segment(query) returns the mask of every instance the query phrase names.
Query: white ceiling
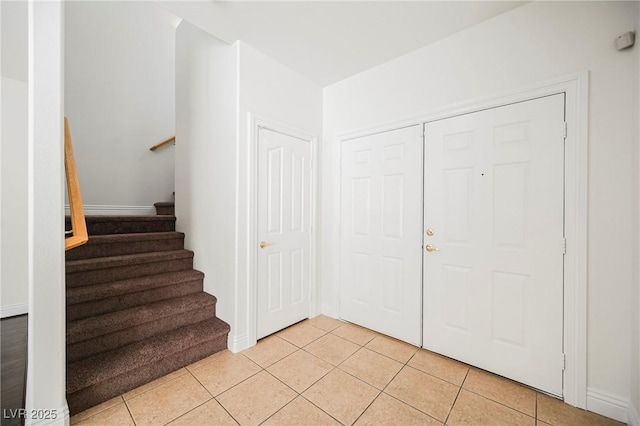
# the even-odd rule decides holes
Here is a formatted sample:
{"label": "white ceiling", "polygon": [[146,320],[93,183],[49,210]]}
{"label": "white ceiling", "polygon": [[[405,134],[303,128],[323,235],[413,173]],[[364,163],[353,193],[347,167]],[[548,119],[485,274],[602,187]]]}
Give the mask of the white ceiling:
{"label": "white ceiling", "polygon": [[261,1],[245,2],[208,1],[177,1],[160,3],[164,8],[229,43],[242,40],[323,87],[451,35],[523,4],[515,1],[345,1],[340,2],[318,1],[287,1],[283,2]]}

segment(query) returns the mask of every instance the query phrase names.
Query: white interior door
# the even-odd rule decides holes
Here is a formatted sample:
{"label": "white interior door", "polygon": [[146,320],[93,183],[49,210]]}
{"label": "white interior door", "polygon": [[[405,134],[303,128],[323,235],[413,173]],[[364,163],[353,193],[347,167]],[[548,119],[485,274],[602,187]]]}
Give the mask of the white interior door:
{"label": "white interior door", "polygon": [[257,339],[266,336],[308,317],[310,306],[309,295],[310,275],[311,161],[311,142],[264,128],[260,128],[258,138],[258,206],[257,305]]}
{"label": "white interior door", "polygon": [[563,202],[564,180],[564,93],[425,124],[425,245],[433,245],[434,251],[424,253],[424,347],[556,395],[562,395],[563,345],[563,282],[564,224]]}
{"label": "white interior door", "polygon": [[340,314],[343,319],[417,345],[421,344],[422,246],[422,126],[417,125],[406,128],[345,141],[342,146],[341,191],[341,237]]}

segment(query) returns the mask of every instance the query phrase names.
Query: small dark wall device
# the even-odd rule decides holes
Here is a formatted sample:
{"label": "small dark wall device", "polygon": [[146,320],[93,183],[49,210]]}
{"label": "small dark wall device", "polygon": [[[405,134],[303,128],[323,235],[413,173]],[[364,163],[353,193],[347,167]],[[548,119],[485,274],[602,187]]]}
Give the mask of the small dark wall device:
{"label": "small dark wall device", "polygon": [[631,31],[621,35],[615,39],[614,43],[617,50],[623,50],[625,49],[633,46],[635,41],[635,32]]}

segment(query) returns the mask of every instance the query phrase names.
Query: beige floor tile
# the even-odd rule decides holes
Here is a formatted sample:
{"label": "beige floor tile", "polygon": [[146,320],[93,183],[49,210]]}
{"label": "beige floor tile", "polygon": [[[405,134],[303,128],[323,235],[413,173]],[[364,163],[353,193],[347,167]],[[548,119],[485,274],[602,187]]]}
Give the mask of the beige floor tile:
{"label": "beige floor tile", "polygon": [[387,385],[400,370],[403,366],[403,364],[385,356],[377,353],[365,348],[361,349],[341,364],[338,368],[381,390]]}
{"label": "beige floor tile", "polygon": [[261,372],[223,393],[216,398],[225,409],[242,425],[258,425],[275,413],[296,397],[297,394],[266,371]]}
{"label": "beige floor tile", "polygon": [[220,352],[218,357],[209,357],[207,363],[197,363],[195,368],[192,366],[187,367],[191,372],[205,387],[212,395],[216,396],[228,389],[262,370],[259,366],[241,354],[235,354],[228,351]]}
{"label": "beige floor tile", "polygon": [[324,335],[327,332],[310,324],[309,321],[304,321],[285,329],[277,333],[278,336],[301,348],[309,344]]}
{"label": "beige floor tile", "polygon": [[146,425],[152,425],[165,424],[177,418],[212,398],[205,388],[190,374],[185,374],[158,386],[126,401],[137,426]]}
{"label": "beige floor tile", "polygon": [[188,372],[185,367],[178,370],[168,374],[153,381],[139,387],[124,394],[123,399],[128,400],[132,398],[156,387],[160,385],[176,378],[184,374],[187,374]]}
{"label": "beige floor tile", "polygon": [[343,338],[331,334],[327,334],[305,347],[304,350],[335,366],[341,363],[358,350],[361,347]]}
{"label": "beige floor tile", "polygon": [[423,349],[421,349],[414,355],[408,363],[408,365],[461,387],[469,368],[468,366],[452,359],[445,357]]}
{"label": "beige floor tile", "polygon": [[346,425],[351,425],[364,411],[378,395],[379,391],[371,386],[337,369],[335,369],[303,393],[304,397],[336,419]]}
{"label": "beige floor tile", "polygon": [[357,325],[348,323],[344,323],[344,324],[332,331],[332,333],[336,335],[359,345],[363,346],[379,335],[373,331]]}
{"label": "beige floor tile", "polygon": [[402,363],[407,363],[412,356],[417,352],[419,348],[404,342],[382,335],[378,335],[366,345],[367,348],[374,351],[394,359]]}
{"label": "beige floor tile", "polygon": [[536,426],[553,426],[546,423],[539,420],[536,420]]}
{"label": "beige floor tile", "polygon": [[537,418],[546,423],[556,426],[570,426],[579,425],[602,426],[616,426],[624,424],[612,419],[568,405],[559,400],[537,392]]}
{"label": "beige floor tile", "polygon": [[99,413],[120,403],[123,403],[122,395],[114,398],[95,406],[75,415],[70,418],[70,423],[73,424]]}
{"label": "beige floor tile", "polygon": [[301,393],[318,380],[328,373],[333,367],[332,365],[303,350],[299,350],[266,369],[272,374],[297,392]]}
{"label": "beige floor tile", "polygon": [[78,422],[74,425],[81,426],[136,426],[124,402],[120,402],[113,406],[112,406]]}
{"label": "beige floor tile", "polygon": [[214,399],[211,400],[197,407],[173,421],[168,425],[177,426],[211,425],[224,426],[237,426],[238,424],[220,404]]}
{"label": "beige floor tile", "polygon": [[393,425],[401,425],[405,426],[418,425],[437,426],[442,424],[442,423],[406,404],[382,392],[378,397],[369,407],[356,422],[355,425],[360,426],[373,426],[378,425],[382,426]]}
{"label": "beige floor tile", "polygon": [[410,367],[405,366],[385,389],[385,392],[423,412],[435,418],[440,421],[444,422],[454,402],[459,389],[457,386]]}
{"label": "beige floor tile", "polygon": [[297,426],[340,425],[340,423],[301,396],[299,396],[280,410],[261,425],[268,426]]}
{"label": "beige floor tile", "polygon": [[532,417],[536,417],[536,392],[517,383],[512,381],[490,373],[472,368],[469,372],[463,384],[463,388],[521,412]]}
{"label": "beige floor tile", "polygon": [[463,389],[460,393],[452,410],[447,421],[447,425],[452,426],[462,425],[483,426],[535,426],[535,418],[527,416],[522,413],[475,394]]}
{"label": "beige floor tile", "polygon": [[344,322],[338,319],[336,319],[323,315],[319,315],[315,317],[308,320],[308,323],[316,327],[329,332],[340,326],[344,324]]}
{"label": "beige floor tile", "polygon": [[227,349],[216,353],[212,355],[195,362],[195,363],[191,364],[186,367],[187,370],[192,371],[195,369],[214,361],[216,361],[222,358],[228,357],[234,355],[232,352]]}
{"label": "beige floor tile", "polygon": [[254,362],[264,368],[269,366],[296,351],[298,348],[285,340],[284,340],[276,335],[272,335],[261,340],[254,346],[242,352],[242,354],[249,358]]}

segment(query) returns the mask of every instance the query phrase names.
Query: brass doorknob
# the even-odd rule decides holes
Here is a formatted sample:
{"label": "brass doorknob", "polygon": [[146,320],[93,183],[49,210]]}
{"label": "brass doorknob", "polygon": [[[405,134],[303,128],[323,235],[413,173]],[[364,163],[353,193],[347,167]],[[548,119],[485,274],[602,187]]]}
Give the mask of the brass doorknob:
{"label": "brass doorknob", "polygon": [[259,245],[260,248],[263,249],[266,247],[270,246],[270,244],[264,241],[261,241]]}
{"label": "brass doorknob", "polygon": [[431,253],[432,252],[439,251],[440,249],[433,246],[434,245],[428,244],[425,248],[426,251]]}

